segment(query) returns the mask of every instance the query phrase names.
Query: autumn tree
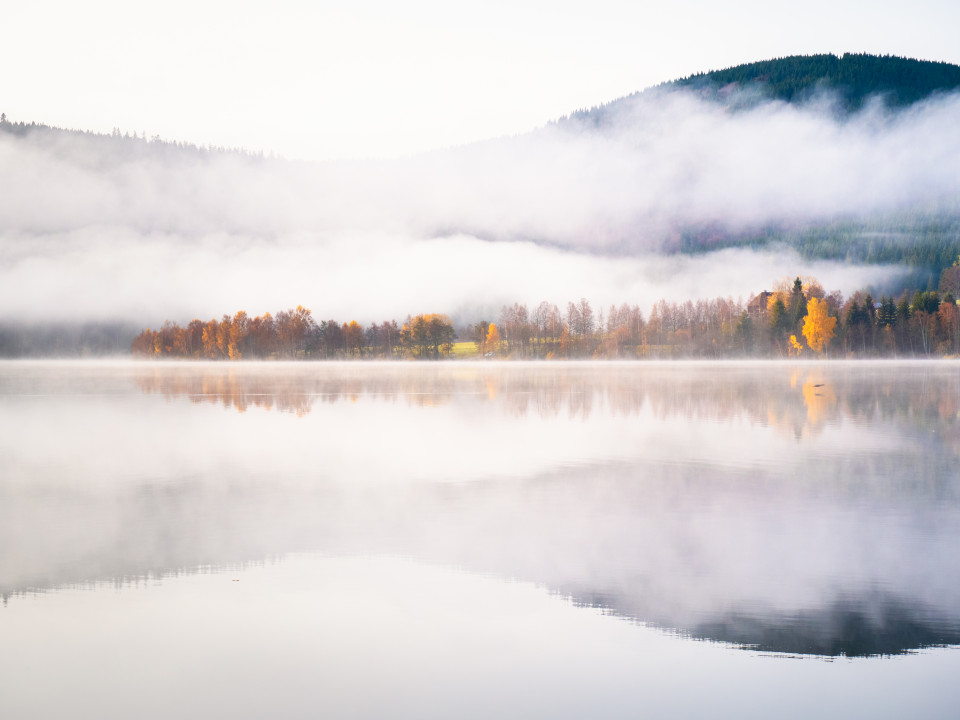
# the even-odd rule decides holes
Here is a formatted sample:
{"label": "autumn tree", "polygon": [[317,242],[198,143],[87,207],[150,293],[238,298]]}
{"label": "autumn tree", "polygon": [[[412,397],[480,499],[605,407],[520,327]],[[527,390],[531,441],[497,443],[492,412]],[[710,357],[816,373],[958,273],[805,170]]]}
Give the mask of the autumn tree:
{"label": "autumn tree", "polygon": [[202,341],[204,324],[201,320],[195,318],[191,320],[186,329],[185,338],[186,352],[189,357],[202,357],[203,353],[203,345]]}
{"label": "autumn tree", "polygon": [[499,331],[494,323],[489,323],[484,345],[488,352],[498,352],[500,341]]}
{"label": "autumn tree", "polygon": [[148,358],[154,354],[154,333],[151,329],[147,328],[135,337],[131,344],[131,351],[132,355]]}
{"label": "autumn tree", "polygon": [[536,346],[539,356],[544,356],[557,342],[561,333],[562,321],[559,308],[554,304],[543,300],[534,312],[533,319],[536,337]]}
{"label": "autumn tree", "polygon": [[368,349],[368,353],[374,356],[383,356],[382,339],[382,329],[375,321],[366,327],[363,332],[363,340],[364,346]]}
{"label": "autumn tree", "polygon": [[433,349],[433,354],[435,358],[448,356],[452,353],[455,340],[456,334],[452,321],[446,314],[435,313],[426,315],[427,329],[428,337]]}
{"label": "autumn tree", "polygon": [[938,323],[940,334],[938,350],[945,353],[960,353],[960,309],[949,292],[947,293],[938,310]]}
{"label": "autumn tree", "polygon": [[249,319],[245,311],[238,311],[234,316],[230,324],[228,331],[228,342],[227,354],[230,360],[237,360],[243,358],[243,348],[249,329]]}
{"label": "autumn tree", "polygon": [[512,306],[503,306],[500,316],[500,330],[502,334],[502,339],[506,344],[508,353],[512,355],[518,353],[524,356],[529,345],[530,338],[533,333],[527,307],[515,302]]}
{"label": "autumn tree", "polygon": [[275,322],[271,314],[268,312],[250,321],[248,331],[248,345],[257,357],[268,357],[277,352],[277,339]]}
{"label": "autumn tree", "polygon": [[643,324],[642,315],[637,305],[630,307],[625,303],[618,308],[614,305],[610,306],[606,324],[607,336],[604,341],[604,355],[618,357],[631,345],[638,345],[640,341],[640,332]]}
{"label": "autumn tree", "polygon": [[349,356],[357,355],[362,358],[363,352],[363,345],[364,335],[362,326],[354,320],[348,324],[344,323],[342,331],[346,351]]}
{"label": "autumn tree", "polygon": [[408,317],[400,331],[400,337],[402,345],[409,350],[414,357],[421,358],[448,356],[452,353],[456,333],[452,322],[446,314],[421,314],[412,318]]}
{"label": "autumn tree", "polygon": [[837,318],[829,315],[826,302],[814,297],[807,304],[807,314],[804,318],[803,333],[809,347],[819,354],[824,352],[834,336]]}
{"label": "autumn tree", "polygon": [[206,358],[213,359],[217,359],[221,357],[218,341],[218,336],[219,324],[215,319],[211,319],[204,324],[202,334],[202,340],[203,354]]}
{"label": "autumn tree", "polygon": [[317,327],[312,315],[311,310],[299,305],[290,313],[290,321],[291,339],[293,343],[294,357],[299,353],[305,353],[313,348],[310,345],[314,337]]}
{"label": "autumn tree", "polygon": [[486,341],[490,323],[484,319],[473,325],[469,326],[470,335],[477,347],[477,353],[481,356],[485,355],[487,350]]}
{"label": "autumn tree", "polygon": [[216,339],[219,357],[224,358],[229,358],[230,329],[232,322],[232,318],[228,315],[224,314],[218,325],[216,335]]}
{"label": "autumn tree", "polygon": [[794,354],[799,357],[803,349],[802,345],[797,339],[796,335],[791,334],[789,341],[789,352],[792,356]]}
{"label": "autumn tree", "polygon": [[331,319],[321,322],[319,328],[320,344],[324,357],[333,357],[343,351],[344,347],[344,338],[343,327],[337,320]]}
{"label": "autumn tree", "polygon": [[405,348],[415,357],[422,358],[426,357],[429,347],[427,332],[426,322],[422,314],[414,317],[408,317],[401,329],[401,340]]}
{"label": "autumn tree", "polygon": [[567,308],[567,325],[569,329],[569,334],[574,341],[578,354],[592,355],[592,345],[593,335],[596,323],[592,308],[588,300],[582,297],[578,303],[569,302]]}
{"label": "autumn tree", "polygon": [[953,296],[960,296],[960,256],[950,267],[946,268],[941,273],[939,285],[939,290],[945,294],[949,293]]}
{"label": "autumn tree", "polygon": [[384,357],[392,357],[397,350],[400,343],[400,328],[395,320],[391,320],[382,322],[380,329],[381,339],[381,346],[384,348]]}

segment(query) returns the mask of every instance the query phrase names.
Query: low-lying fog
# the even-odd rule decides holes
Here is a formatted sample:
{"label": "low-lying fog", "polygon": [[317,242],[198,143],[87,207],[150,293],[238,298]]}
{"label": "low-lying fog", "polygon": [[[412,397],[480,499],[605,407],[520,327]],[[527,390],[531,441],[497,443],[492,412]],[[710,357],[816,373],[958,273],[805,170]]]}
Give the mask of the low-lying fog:
{"label": "low-lying fog", "polygon": [[839,118],[827,98],[802,107],[770,102],[735,112],[687,93],[648,92],[625,102],[600,130],[565,121],[531,133],[397,160],[314,164],[195,152],[143,141],[38,133],[23,139],[0,133],[0,320],[123,319],[154,326],[166,318],[180,322],[246,310],[253,315],[303,304],[321,316],[370,322],[424,311],[472,316],[507,303],[567,302],[584,296],[600,307],[629,301],[646,311],[656,300],[722,296],[749,297],[785,275],[815,275],[827,289],[852,290],[895,277],[895,269],[804,261],[790,250],[729,250],[693,256],[671,255],[684,228],[737,232],[907,212],[955,211],[960,188],[960,98],[954,93],[893,113],[877,102],[851,117]]}

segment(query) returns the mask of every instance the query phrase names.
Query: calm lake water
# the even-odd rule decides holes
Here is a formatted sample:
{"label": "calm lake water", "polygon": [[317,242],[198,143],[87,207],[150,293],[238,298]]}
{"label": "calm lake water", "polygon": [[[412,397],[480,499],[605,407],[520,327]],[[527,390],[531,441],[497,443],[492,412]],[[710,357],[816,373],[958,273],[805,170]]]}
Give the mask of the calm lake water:
{"label": "calm lake water", "polygon": [[200,364],[0,363],[0,718],[329,718],[956,717],[960,698],[960,371],[958,362],[786,364]]}

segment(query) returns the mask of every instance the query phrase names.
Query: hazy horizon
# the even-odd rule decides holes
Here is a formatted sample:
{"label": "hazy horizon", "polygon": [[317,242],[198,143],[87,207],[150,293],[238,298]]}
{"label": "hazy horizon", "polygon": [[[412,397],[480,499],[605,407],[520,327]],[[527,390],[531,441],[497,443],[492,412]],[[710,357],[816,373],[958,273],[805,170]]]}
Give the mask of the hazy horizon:
{"label": "hazy horizon", "polygon": [[457,8],[432,0],[414,0],[401,8],[378,0],[343,7],[283,0],[266,9],[250,3],[174,0],[148,19],[114,0],[96,0],[81,7],[63,0],[9,7],[0,36],[0,64],[7,69],[0,109],[13,119],[108,133],[113,129],[205,145],[246,148],[296,159],[395,158],[529,131],[580,108],[598,105],[691,74],[777,57],[844,52],[899,56],[960,63],[954,30],[960,23],[960,8],[934,0],[919,0],[907,11],[896,4],[817,0],[803,5],[773,7],[758,0],[736,0],[721,7],[704,0],[637,4],[600,0],[587,7],[534,0],[486,3],[483,8]]}

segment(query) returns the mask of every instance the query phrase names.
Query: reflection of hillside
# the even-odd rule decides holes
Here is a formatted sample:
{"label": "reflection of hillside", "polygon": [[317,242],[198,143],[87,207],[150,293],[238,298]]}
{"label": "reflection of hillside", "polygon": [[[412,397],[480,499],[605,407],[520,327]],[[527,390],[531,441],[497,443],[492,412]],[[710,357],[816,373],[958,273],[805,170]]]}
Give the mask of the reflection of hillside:
{"label": "reflection of hillside", "polygon": [[893,596],[845,598],[836,600],[824,607],[786,614],[737,611],[717,614],[689,627],[671,626],[668,619],[639,615],[628,597],[598,593],[586,594],[564,589],[561,593],[580,607],[596,608],[698,639],[729,644],[752,650],[800,655],[861,657],[902,654],[925,648],[960,645],[960,617],[946,617]]}
{"label": "reflection of hillside", "polygon": [[946,618],[892,597],[873,599],[843,599],[821,609],[780,617],[751,617],[745,614],[734,614],[703,623],[690,630],[694,637],[730,643],[757,650],[797,654],[812,654],[824,656],[860,656],[893,655],[916,649],[960,644],[960,618]]}
{"label": "reflection of hillside", "polygon": [[124,581],[258,562],[289,553],[318,552],[328,555],[388,554],[538,584],[579,604],[600,607],[634,620],[696,637],[779,652],[845,655],[893,654],[931,645],[960,643],[960,567],[954,548],[960,539],[960,484],[940,463],[933,467],[940,483],[917,483],[906,465],[889,467],[889,461],[852,487],[830,492],[828,484],[784,485],[775,473],[704,472],[700,467],[611,465],[573,467],[522,480],[362,489],[348,484],[287,482],[274,478],[246,478],[223,483],[216,478],[184,478],[180,482],[90,493],[64,488],[56,505],[49,504],[46,492],[28,488],[7,492],[0,516],[8,543],[0,553],[0,592],[3,596],[107,580]]}

